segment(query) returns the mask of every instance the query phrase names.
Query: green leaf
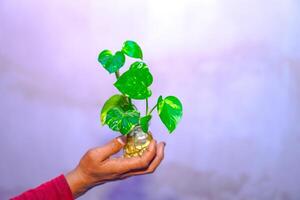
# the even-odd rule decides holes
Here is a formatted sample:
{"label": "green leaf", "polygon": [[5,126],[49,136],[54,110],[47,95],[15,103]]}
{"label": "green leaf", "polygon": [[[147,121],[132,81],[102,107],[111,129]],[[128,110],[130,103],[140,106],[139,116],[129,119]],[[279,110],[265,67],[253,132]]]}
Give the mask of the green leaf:
{"label": "green leaf", "polygon": [[130,40],[126,41],[125,41],[123,45],[122,50],[126,55],[130,57],[143,59],[143,55],[142,51],[140,47],[136,42],[132,41],[128,41]]}
{"label": "green leaf", "polygon": [[176,128],[176,127],[180,120],[182,116],[182,105],[179,99],[174,96],[169,96],[164,99],[163,99],[161,95],[158,99],[157,106],[157,110],[160,118],[169,131],[169,133],[172,133]]}
{"label": "green leaf", "polygon": [[105,124],[107,112],[112,108],[117,107],[119,107],[126,111],[132,109],[130,110],[134,109],[130,105],[127,99],[128,98],[123,95],[118,94],[111,96],[105,103],[103,107],[102,107],[100,119],[102,124]]}
{"label": "green leaf", "polygon": [[134,110],[123,111],[121,108],[115,107],[111,109],[107,112],[107,114],[105,124],[107,124],[112,130],[121,132],[121,134],[125,135],[129,133],[139,122],[140,113],[138,111]]}
{"label": "green leaf", "polygon": [[128,95],[130,98],[135,99],[145,99],[151,96],[152,94],[151,90],[148,87],[152,84],[153,80],[153,78],[146,64],[142,62],[136,62],[131,65],[131,66],[129,70],[122,74],[119,78],[114,84],[117,89],[122,93]]}
{"label": "green leaf", "polygon": [[149,125],[149,123],[152,117],[151,115],[147,115],[141,118],[140,119],[140,124],[143,131],[143,132],[148,133]]}
{"label": "green leaf", "polygon": [[124,64],[125,62],[125,57],[123,52],[119,51],[114,54],[116,55],[113,55],[111,51],[107,50],[105,50],[101,52],[98,57],[98,60],[102,65],[109,73],[113,73],[120,69]]}

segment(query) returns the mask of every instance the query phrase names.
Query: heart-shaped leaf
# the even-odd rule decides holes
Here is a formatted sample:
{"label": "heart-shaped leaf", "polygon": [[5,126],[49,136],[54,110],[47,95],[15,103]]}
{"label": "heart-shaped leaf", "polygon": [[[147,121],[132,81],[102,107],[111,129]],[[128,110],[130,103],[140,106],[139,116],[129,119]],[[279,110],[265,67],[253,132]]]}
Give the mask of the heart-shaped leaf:
{"label": "heart-shaped leaf", "polygon": [[177,97],[173,96],[169,96],[164,99],[163,99],[161,95],[158,99],[157,106],[157,110],[160,118],[169,131],[169,133],[172,133],[176,128],[176,127],[180,120],[182,116],[182,105],[180,101]]}
{"label": "heart-shaped leaf", "polygon": [[143,132],[148,133],[149,125],[149,123],[152,117],[151,115],[147,115],[141,118],[140,119],[140,125],[143,131]]}
{"label": "heart-shaped leaf", "polygon": [[125,41],[123,45],[122,50],[126,55],[130,57],[143,59],[143,55],[142,51],[140,47],[136,42],[132,41],[128,41],[130,40],[126,41]]}
{"label": "heart-shaped leaf", "polygon": [[107,112],[105,124],[107,124],[112,130],[121,132],[121,134],[125,135],[129,133],[139,122],[140,113],[138,111],[134,110],[123,111],[121,108],[115,107],[114,107]]}
{"label": "heart-shaped leaf", "polygon": [[113,73],[120,69],[124,64],[125,62],[125,57],[123,52],[119,51],[114,54],[116,55],[113,55],[111,51],[107,50],[105,50],[101,52],[98,57],[98,60],[102,65],[109,73]]}
{"label": "heart-shaped leaf", "polygon": [[142,62],[136,62],[131,65],[131,66],[129,70],[122,74],[119,78],[114,84],[117,89],[122,93],[128,95],[130,98],[135,99],[145,99],[151,96],[152,94],[151,90],[148,87],[152,84],[153,80],[153,78],[146,64]]}
{"label": "heart-shaped leaf", "polygon": [[105,124],[107,112],[112,108],[116,107],[120,107],[123,110],[128,111],[126,110],[130,110],[134,109],[130,105],[127,99],[128,98],[123,95],[118,94],[111,96],[105,103],[103,107],[102,107],[100,119],[102,124]]}

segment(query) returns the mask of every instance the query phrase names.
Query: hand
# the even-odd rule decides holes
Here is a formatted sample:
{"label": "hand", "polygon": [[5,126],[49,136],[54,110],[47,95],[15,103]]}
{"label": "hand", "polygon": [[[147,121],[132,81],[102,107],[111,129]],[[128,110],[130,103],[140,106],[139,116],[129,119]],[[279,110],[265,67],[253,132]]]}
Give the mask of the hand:
{"label": "hand", "polygon": [[105,145],[101,147],[94,148],[88,151],[81,159],[77,167],[66,175],[66,179],[69,185],[73,195],[76,198],[85,193],[86,191],[95,186],[110,181],[118,180],[126,178],[132,176],[153,173],[159,165],[163,159],[164,155],[164,151],[165,143],[163,142],[157,144],[155,140],[152,140],[147,150],[141,157],[127,158],[120,157],[116,158],[110,157],[115,154],[121,150],[125,144],[126,137],[122,136],[114,139]]}

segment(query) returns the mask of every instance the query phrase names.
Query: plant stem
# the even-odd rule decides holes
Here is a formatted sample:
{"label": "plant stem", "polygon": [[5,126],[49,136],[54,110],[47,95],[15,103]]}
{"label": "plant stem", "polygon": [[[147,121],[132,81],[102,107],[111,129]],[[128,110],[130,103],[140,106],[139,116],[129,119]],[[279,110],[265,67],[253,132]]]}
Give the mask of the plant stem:
{"label": "plant stem", "polygon": [[148,113],[148,98],[146,98],[146,116]]}
{"label": "plant stem", "polygon": [[131,106],[134,105],[132,103],[132,99],[128,97],[128,101]]}
{"label": "plant stem", "polygon": [[115,73],[116,78],[117,80],[120,76],[120,73],[118,69]]}
{"label": "plant stem", "polygon": [[157,106],[157,103],[150,111],[148,114],[150,115]]}

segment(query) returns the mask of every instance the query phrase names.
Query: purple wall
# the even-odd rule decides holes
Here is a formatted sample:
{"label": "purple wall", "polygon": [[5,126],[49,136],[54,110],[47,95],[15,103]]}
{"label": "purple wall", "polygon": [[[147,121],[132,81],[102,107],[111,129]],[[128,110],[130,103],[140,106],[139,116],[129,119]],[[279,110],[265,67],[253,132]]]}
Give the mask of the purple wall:
{"label": "purple wall", "polygon": [[106,47],[116,51],[126,39],[136,40],[143,48],[145,60],[154,76],[152,105],[160,94],[165,95],[174,94],[182,99],[184,107],[184,118],[175,133],[170,136],[155,116],[151,128],[157,139],[167,141],[165,161],[154,175],[135,178],[120,182],[110,183],[94,189],[80,199],[123,200],[147,199],[171,200],[282,199],[300,199],[300,89],[300,3],[296,0],[259,1],[231,0],[224,1],[210,0],[161,1],[157,0],[101,1],[91,0],[67,1],[1,0],[0,5],[0,155],[0,199],[6,199],[74,167],[83,153],[89,148],[103,144],[117,135],[99,124],[99,111],[105,100],[117,91],[112,85],[115,76],[109,76],[97,63],[98,53]]}

